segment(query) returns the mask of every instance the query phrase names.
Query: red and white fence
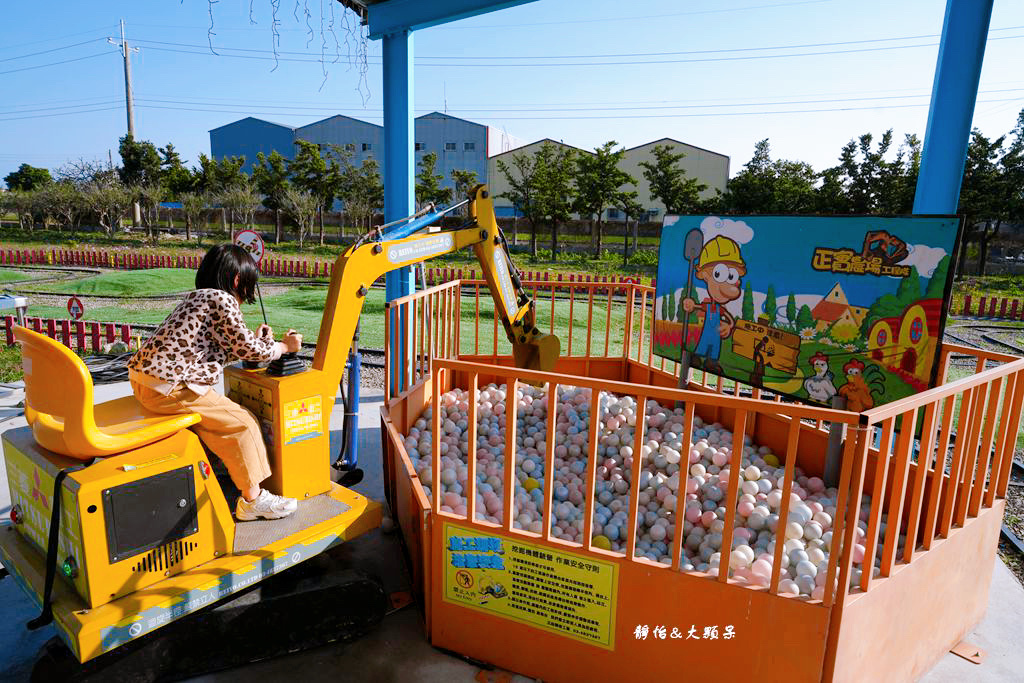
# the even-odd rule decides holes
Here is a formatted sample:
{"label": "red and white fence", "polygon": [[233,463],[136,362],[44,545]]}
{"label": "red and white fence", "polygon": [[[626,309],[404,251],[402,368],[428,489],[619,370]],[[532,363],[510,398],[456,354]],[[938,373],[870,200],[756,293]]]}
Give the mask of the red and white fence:
{"label": "red and white fence", "polygon": [[[44,265],[98,267],[122,270],[136,270],[158,268],[178,268],[197,269],[203,256],[196,254],[175,255],[138,253],[122,251],[81,250],[61,249],[9,249],[0,249],[0,266],[31,265]],[[279,258],[265,258],[260,265],[261,274],[272,276],[309,278],[330,277],[333,271],[333,261]],[[524,272],[523,280],[529,282],[549,282],[553,281],[577,283],[646,284],[647,279],[639,275],[630,276],[570,274],[555,274],[538,271]],[[425,274],[428,284],[433,285],[457,279],[477,279],[476,269],[450,268],[427,268]]]}
{"label": "red and white fence", "polygon": [[1001,297],[980,297],[977,303],[977,309],[975,313],[974,304],[970,295],[965,295],[961,315],[974,317],[1013,320],[1024,320],[1024,303],[1016,299],[1009,299]]}
{"label": "red and white fence", "polygon": [[[74,321],[67,319],[48,319],[25,316],[25,327],[63,343],[71,350],[99,352],[103,344],[121,341],[130,344],[132,337],[132,325],[125,323]],[[15,343],[13,331],[16,324],[15,316],[3,316],[6,345],[12,347]]]}

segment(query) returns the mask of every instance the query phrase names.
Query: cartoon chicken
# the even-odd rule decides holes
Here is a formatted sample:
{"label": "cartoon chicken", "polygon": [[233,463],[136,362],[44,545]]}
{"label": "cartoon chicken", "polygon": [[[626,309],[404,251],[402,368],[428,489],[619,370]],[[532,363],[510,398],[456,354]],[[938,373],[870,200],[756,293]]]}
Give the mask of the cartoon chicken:
{"label": "cartoon chicken", "polygon": [[864,363],[856,359],[852,359],[844,365],[843,369],[848,382],[839,388],[838,393],[846,399],[846,409],[855,412],[862,412],[873,407],[874,403],[870,389],[863,376]]}
{"label": "cartoon chicken", "polygon": [[809,360],[814,371],[814,375],[806,379],[803,384],[804,388],[811,399],[819,403],[828,404],[837,391],[833,383],[833,375],[828,366],[828,356],[820,351],[811,356]]}

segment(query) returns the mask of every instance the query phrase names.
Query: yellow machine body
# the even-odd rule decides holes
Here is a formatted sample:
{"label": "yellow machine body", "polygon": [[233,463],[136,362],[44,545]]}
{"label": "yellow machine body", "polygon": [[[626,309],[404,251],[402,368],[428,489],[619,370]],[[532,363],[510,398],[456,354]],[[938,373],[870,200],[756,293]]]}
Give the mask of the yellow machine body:
{"label": "yellow machine body", "polygon": [[520,366],[550,370],[559,352],[558,338],[541,333],[535,325],[533,300],[526,294],[511,263],[485,186],[478,186],[470,200],[471,226],[455,230],[420,232],[404,239],[363,241],[347,249],[335,263],[312,368],[283,378],[237,367],[225,369],[226,394],[252,411],[260,422],[274,474],[264,485],[273,492],[300,500],[299,517],[307,503],[319,512],[306,518],[303,529],[279,526],[252,547],[251,525],[275,522],[236,522],[197,435],[185,428],[199,420],[197,415],[167,416],[148,413],[131,396],[93,406],[92,379],[81,360],[59,343],[23,328],[14,331],[23,348],[27,426],[3,434],[7,473],[18,523],[0,527],[0,560],[37,604],[42,605],[56,477],[66,471],[59,493],[61,509],[56,559],[57,577],[50,602],[57,631],[82,663],[340,543],[379,526],[381,505],[332,482],[329,449],[329,421],[366,294],[381,274],[473,245]]}

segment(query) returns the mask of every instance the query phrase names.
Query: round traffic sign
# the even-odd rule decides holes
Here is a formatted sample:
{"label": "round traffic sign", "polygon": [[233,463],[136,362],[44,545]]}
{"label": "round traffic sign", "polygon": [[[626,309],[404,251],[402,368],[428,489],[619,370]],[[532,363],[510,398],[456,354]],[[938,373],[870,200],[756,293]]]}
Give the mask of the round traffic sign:
{"label": "round traffic sign", "polygon": [[84,306],[81,300],[74,296],[73,296],[68,299],[66,306],[69,314],[73,319],[77,320],[81,319],[84,314]]}
{"label": "round traffic sign", "polygon": [[251,230],[244,230],[236,234],[235,244],[247,250],[250,255],[257,264],[261,263],[265,250],[263,239],[259,234]]}

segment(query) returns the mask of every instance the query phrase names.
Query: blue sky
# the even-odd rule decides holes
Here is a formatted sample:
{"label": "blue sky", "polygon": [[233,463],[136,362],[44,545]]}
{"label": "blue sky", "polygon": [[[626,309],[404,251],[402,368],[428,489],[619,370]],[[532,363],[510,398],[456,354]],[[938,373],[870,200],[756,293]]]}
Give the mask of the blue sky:
{"label": "blue sky", "polygon": [[[439,110],[497,127],[528,141],[547,136],[589,149],[613,138],[628,147],[666,136],[729,155],[733,175],[749,159],[756,141],[768,137],[775,157],[805,160],[820,169],[833,165],[844,142],[863,132],[923,135],[945,0],[639,0],[541,1],[416,33],[416,113]],[[252,2],[242,1],[63,3],[7,3],[0,32],[0,178],[22,162],[53,168],[78,157],[105,159],[126,129],[121,57],[105,38],[117,36],[117,20],[125,19],[129,41],[142,49],[133,58],[137,136],[162,145],[171,140],[190,164],[209,149],[208,130],[249,114],[298,126],[338,112],[379,122],[382,104],[379,42],[370,43],[365,85],[359,93],[359,70],[347,64],[342,8],[329,0],[281,1],[280,57],[289,59],[273,70],[270,0]],[[1024,2],[996,0],[974,124],[993,137],[1010,131],[1024,102],[1020,55],[1024,36]],[[333,4],[338,47],[329,29]],[[318,59],[326,54],[327,81]],[[313,37],[305,33],[307,7]],[[211,10],[215,36],[208,37]],[[208,39],[221,56],[210,54]]]}

